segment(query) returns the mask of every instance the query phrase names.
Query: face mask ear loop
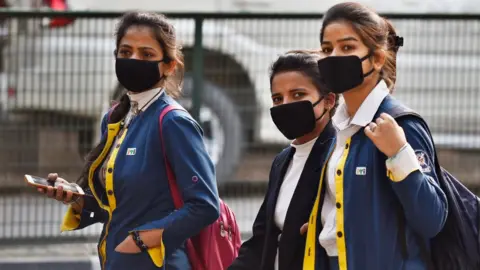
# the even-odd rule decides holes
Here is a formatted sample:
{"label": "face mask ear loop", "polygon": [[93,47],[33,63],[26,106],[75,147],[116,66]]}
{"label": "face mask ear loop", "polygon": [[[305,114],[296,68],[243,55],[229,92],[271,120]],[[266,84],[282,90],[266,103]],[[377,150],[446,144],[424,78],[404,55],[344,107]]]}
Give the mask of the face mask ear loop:
{"label": "face mask ear loop", "polygon": [[[326,113],[328,111],[325,107],[324,109],[324,112],[322,113],[320,117],[316,118],[315,121],[317,121],[323,118],[323,117]],[[313,108],[314,107],[319,104],[323,99],[324,101],[325,96],[322,96],[318,101],[313,104]]]}
{"label": "face mask ear loop", "polygon": [[313,107],[317,106],[324,98],[324,96],[322,96],[318,101],[312,104]]}
{"label": "face mask ear loop", "polygon": [[[361,62],[365,61],[367,59],[373,55],[373,51],[371,50],[369,50],[369,53],[365,56],[362,58],[360,58]],[[373,68],[362,76],[366,77],[370,75],[374,72],[374,68],[372,67]]]}
{"label": "face mask ear loop", "polygon": [[374,72],[374,68],[372,66],[372,69],[368,72],[365,74],[364,73],[364,77],[366,77],[370,75]]}
{"label": "face mask ear loop", "polygon": [[361,58],[360,59],[361,62],[365,61],[367,59],[373,55],[373,51],[371,50],[369,50],[368,54]]}
{"label": "face mask ear loop", "polygon": [[314,120],[317,121],[323,118],[328,111],[325,107],[323,114],[322,112],[321,116]]}

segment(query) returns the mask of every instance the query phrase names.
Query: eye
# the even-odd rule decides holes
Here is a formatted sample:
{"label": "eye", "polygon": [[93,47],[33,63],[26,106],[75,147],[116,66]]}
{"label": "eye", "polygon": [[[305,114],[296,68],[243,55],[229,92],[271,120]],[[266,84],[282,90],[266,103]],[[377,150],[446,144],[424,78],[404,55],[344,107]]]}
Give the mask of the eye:
{"label": "eye", "polygon": [[282,98],[280,97],[272,97],[272,100],[274,104],[280,103],[282,100]]}
{"label": "eye", "polygon": [[322,47],[322,52],[328,54],[332,52],[332,49],[328,47],[324,47],[323,49]]}
{"label": "eye", "polygon": [[305,93],[300,92],[296,92],[295,94],[294,92],[294,98],[301,98],[306,95],[305,94]]}
{"label": "eye", "polygon": [[148,52],[144,52],[143,55],[145,58],[150,58],[154,56],[152,53]]}
{"label": "eye", "polygon": [[353,47],[349,45],[344,45],[342,48],[343,51],[348,51],[353,50]]}
{"label": "eye", "polygon": [[122,49],[124,50],[120,50],[118,53],[119,56],[126,58],[130,57],[131,53],[129,50]]}

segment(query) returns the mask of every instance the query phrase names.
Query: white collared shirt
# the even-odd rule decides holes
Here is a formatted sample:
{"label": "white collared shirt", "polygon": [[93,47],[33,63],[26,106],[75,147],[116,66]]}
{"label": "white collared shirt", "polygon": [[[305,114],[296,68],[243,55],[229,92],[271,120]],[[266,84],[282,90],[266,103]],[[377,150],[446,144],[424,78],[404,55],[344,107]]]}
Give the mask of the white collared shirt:
{"label": "white collared shirt", "polygon": [[164,91],[163,88],[156,88],[144,92],[138,93],[132,94],[134,93],[127,93],[128,97],[129,97],[132,104],[130,111],[128,113],[125,118],[125,124],[128,125],[134,115],[135,115],[134,108],[133,104],[136,103],[136,108],[139,110],[144,111],[162,95]]}
{"label": "white collared shirt", "polygon": [[347,108],[345,103],[341,103],[336,113],[332,118],[333,124],[337,131],[337,137],[335,149],[328,163],[326,176],[327,186],[323,205],[321,213],[321,221],[323,225],[323,229],[319,236],[319,242],[326,251],[329,256],[338,256],[336,229],[335,184],[335,171],[344,149],[347,139],[351,137],[363,127],[367,126],[372,120],[383,100],[390,93],[386,84],[382,79],[370,93],[361,105],[356,113],[352,118],[348,115]]}
{"label": "white collared shirt", "polygon": [[[290,162],[282,183],[278,195],[274,215],[274,221],[277,227],[282,231],[290,204],[304,168],[307,160],[318,138],[317,137],[303,144],[297,145],[292,143],[291,146],[295,148],[295,152],[291,161]],[[279,251],[277,247],[277,251],[274,268],[275,270],[279,270]],[[278,240],[280,240],[279,236]]]}
{"label": "white collared shirt", "polygon": [[[138,110],[144,111],[155,101],[162,95],[164,91],[163,88],[158,88],[139,93],[135,94],[126,93],[129,97],[132,104],[136,103]],[[101,168],[102,171],[100,180],[103,186],[105,186],[106,172],[107,172],[106,168],[109,159],[114,147],[112,147]],[[133,106],[132,105],[130,109],[125,118],[125,126],[127,126],[133,118],[135,114]],[[121,130],[115,140],[113,145],[116,145],[121,136],[120,134],[125,130]]]}

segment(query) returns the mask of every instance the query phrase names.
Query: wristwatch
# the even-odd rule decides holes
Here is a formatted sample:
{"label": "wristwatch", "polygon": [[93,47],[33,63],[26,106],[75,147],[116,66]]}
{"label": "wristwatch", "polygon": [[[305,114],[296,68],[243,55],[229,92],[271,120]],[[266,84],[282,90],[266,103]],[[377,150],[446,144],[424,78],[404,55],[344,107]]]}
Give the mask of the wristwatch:
{"label": "wristwatch", "polygon": [[133,231],[129,233],[132,235],[133,239],[138,247],[139,247],[142,252],[146,251],[148,250],[148,246],[146,246],[144,242],[142,240],[140,236],[138,231]]}

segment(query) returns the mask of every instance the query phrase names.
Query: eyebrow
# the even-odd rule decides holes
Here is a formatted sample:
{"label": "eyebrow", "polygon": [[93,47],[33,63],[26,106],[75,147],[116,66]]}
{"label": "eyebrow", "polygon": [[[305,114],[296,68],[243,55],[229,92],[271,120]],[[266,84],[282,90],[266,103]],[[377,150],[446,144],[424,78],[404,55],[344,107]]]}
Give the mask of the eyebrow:
{"label": "eyebrow", "polygon": [[[353,41],[359,41],[356,38],[352,37],[345,37],[347,38],[338,39],[337,42]],[[323,41],[322,44],[331,44],[331,42],[329,41]]]}
{"label": "eyebrow", "polygon": [[[292,88],[294,89],[290,89],[288,92],[304,91],[308,90],[304,88]],[[273,97],[282,95],[279,93],[273,93],[271,96]]]}
{"label": "eyebrow", "polygon": [[[139,49],[143,50],[147,50],[146,49],[157,51],[155,49],[151,47],[143,46],[144,47],[139,47]],[[121,44],[120,47],[123,47],[130,48],[131,50],[132,46],[125,44]]]}

